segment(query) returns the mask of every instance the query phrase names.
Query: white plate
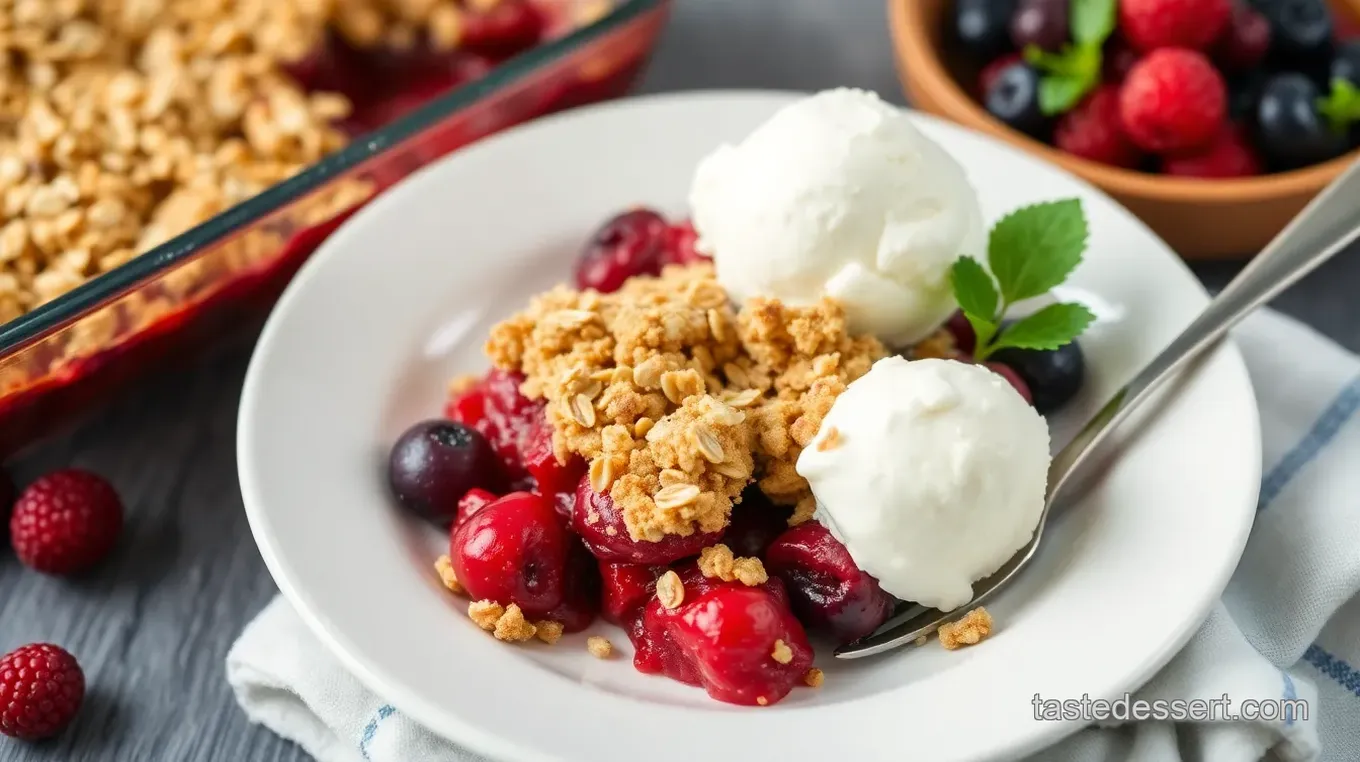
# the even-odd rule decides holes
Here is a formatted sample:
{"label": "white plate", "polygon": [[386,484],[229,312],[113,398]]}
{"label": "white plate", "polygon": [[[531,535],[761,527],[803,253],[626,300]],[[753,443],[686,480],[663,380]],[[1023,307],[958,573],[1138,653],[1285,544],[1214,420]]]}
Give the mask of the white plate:
{"label": "white plate", "polygon": [[[828,678],[821,690],[799,689],[773,708],[736,708],[711,701],[701,690],[633,671],[625,635],[600,622],[590,632],[607,634],[625,655],[605,662],[589,657],[580,634],[558,644],[514,647],[493,640],[467,620],[466,603],[444,592],[430,567],[446,538],[397,509],[384,489],[385,449],[408,424],[439,413],[449,376],[486,367],[480,351],[487,328],[569,273],[577,249],[596,225],[618,210],[644,202],[681,216],[692,168],[715,145],[742,136],[795,95],[732,92],[644,98],[580,110],[509,131],[431,166],[374,202],[337,231],[297,276],[272,315],[255,351],[241,403],[238,450],[241,485],[253,533],[276,582],[325,644],[376,693],[438,734],[494,757],[517,760],[685,760],[717,754],[730,759],[1005,760],[1052,743],[1079,724],[1034,721],[1032,698],[1116,697],[1146,681],[1188,639],[1224,586],[1241,553],[1253,517],[1260,458],[1257,412],[1245,368],[1235,348],[1224,346],[1174,393],[1083,503],[1056,525],[1046,553],[993,607],[1000,631],[980,647],[947,653],[936,645],[847,664],[818,653]],[[923,116],[919,124],[966,165],[990,221],[1020,204],[1075,195],[1083,198],[1092,229],[1090,252],[1069,290],[1094,304],[1103,320],[1083,339],[1091,371],[1082,397],[1055,425],[1059,442],[1205,305],[1206,293],[1162,242],[1108,197],[1059,170],[984,137]]]}

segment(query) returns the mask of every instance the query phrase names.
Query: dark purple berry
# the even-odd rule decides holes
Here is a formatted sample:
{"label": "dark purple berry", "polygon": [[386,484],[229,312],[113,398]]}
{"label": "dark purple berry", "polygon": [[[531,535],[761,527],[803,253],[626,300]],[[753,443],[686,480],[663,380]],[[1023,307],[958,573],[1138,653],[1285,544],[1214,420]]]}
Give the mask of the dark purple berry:
{"label": "dark purple berry", "polygon": [[1017,6],[1017,0],[957,0],[954,7],[954,31],[961,45],[979,60],[986,61],[1000,56],[1011,48],[1010,23]]}
{"label": "dark purple berry", "polygon": [[999,72],[985,94],[984,100],[986,109],[996,118],[1013,128],[1036,137],[1047,131],[1048,121],[1040,109],[1039,100],[1040,74],[1034,68],[1018,61]]}
{"label": "dark purple berry", "polygon": [[989,359],[1014,371],[1029,389],[1032,405],[1042,414],[1048,414],[1059,409],[1076,396],[1082,386],[1085,371],[1084,354],[1075,340],[1055,350],[1001,349],[991,355]]}
{"label": "dark purple berry", "polygon": [[1277,65],[1304,71],[1316,76],[1324,76],[1331,53],[1334,27],[1331,11],[1324,0],[1254,0],[1253,4],[1270,23],[1271,58]]}
{"label": "dark purple berry", "polygon": [[439,523],[451,523],[456,516],[460,499],[471,489],[478,488],[499,494],[505,487],[501,465],[489,442],[478,431],[460,423],[444,420],[430,420],[416,424],[403,433],[390,450],[388,476],[390,488],[401,504],[419,515]]}
{"label": "dark purple berry", "polygon": [[1023,50],[1030,44],[1046,50],[1057,51],[1070,41],[1068,12],[1070,0],[1021,0],[1017,9],[1011,20],[1010,33],[1012,42],[1017,49]]}
{"label": "dark purple berry", "polygon": [[1351,40],[1340,45],[1336,51],[1330,69],[1329,83],[1338,79],[1344,80],[1356,87],[1360,87],[1360,40]]}
{"label": "dark purple berry", "polygon": [[1348,146],[1346,135],[1335,132],[1319,112],[1317,106],[1322,92],[1308,76],[1297,73],[1283,73],[1270,78],[1265,85],[1257,107],[1256,120],[1259,147],[1274,167],[1281,169],[1292,169],[1322,162],[1338,156],[1346,151]]}

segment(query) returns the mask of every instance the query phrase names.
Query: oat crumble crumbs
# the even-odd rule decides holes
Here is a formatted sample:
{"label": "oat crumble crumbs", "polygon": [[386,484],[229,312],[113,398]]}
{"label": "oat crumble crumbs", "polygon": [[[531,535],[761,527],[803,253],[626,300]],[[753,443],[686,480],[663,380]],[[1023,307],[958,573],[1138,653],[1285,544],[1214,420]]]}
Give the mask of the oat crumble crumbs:
{"label": "oat crumble crumbs", "polygon": [[698,562],[698,568],[705,577],[716,578],[726,581],[738,581],[747,586],[763,585],[769,578],[760,558],[735,557],[729,547],[723,544],[718,544],[701,550]]}
{"label": "oat crumble crumbs", "polygon": [[708,264],[667,267],[659,277],[631,277],[618,292],[603,294],[560,287],[535,297],[527,309],[493,327],[486,349],[495,366],[525,374],[521,391],[530,399],[545,399],[558,459],[579,455],[589,464],[592,487],[611,495],[633,540],[658,541],[665,536],[719,531],[725,527],[733,504],[753,479],[776,504],[796,506],[790,524],[810,519],[816,506],[808,484],[795,470],[797,457],[811,442],[836,396],[887,352],[874,337],[848,335],[843,309],[830,298],[806,307],[790,307],[770,299],[753,299],[735,311]]}
{"label": "oat crumble crumbs", "polygon": [[781,639],[777,639],[774,644],[771,656],[773,660],[781,664],[787,664],[792,661],[793,655],[792,651],[788,645]]}
{"label": "oat crumble crumbs", "polygon": [[465,590],[457,579],[453,569],[451,560],[448,555],[440,555],[435,562],[435,568],[442,582],[447,589],[456,594],[463,594]]}
{"label": "oat crumble crumbs", "polygon": [[685,591],[682,580],[674,570],[669,570],[658,578],[656,584],[656,596],[665,608],[673,610],[683,604]]}
{"label": "oat crumble crumbs", "polygon": [[811,668],[804,676],[804,681],[806,685],[813,688],[817,688],[821,687],[824,681],[824,674],[822,670],[818,668]]}
{"label": "oat crumble crumbs", "polygon": [[550,620],[546,620],[532,623],[535,629],[535,636],[540,640],[550,645],[556,644],[562,636],[564,631],[564,626],[562,623]]}
{"label": "oat crumble crumbs", "polygon": [[494,637],[500,640],[510,642],[523,642],[535,638],[536,630],[535,626],[526,620],[520,607],[513,603],[506,607],[500,618],[496,621],[493,632]]}
{"label": "oat crumble crumbs", "polygon": [[587,650],[593,656],[600,659],[608,659],[613,653],[613,645],[608,639],[602,636],[590,636],[587,640]]}
{"label": "oat crumble crumbs", "polygon": [[926,644],[929,639],[928,635],[923,634],[919,636],[913,641],[914,645],[918,646],[922,646]]}
{"label": "oat crumble crumbs", "polygon": [[494,631],[499,620],[505,613],[505,608],[496,602],[489,600],[482,600],[469,603],[468,615],[477,626],[486,631]]}
{"label": "oat crumble crumbs", "polygon": [[767,698],[763,696],[758,696],[756,699],[756,703],[761,706],[766,706],[769,702]]}
{"label": "oat crumble crumbs", "polygon": [[976,645],[991,634],[993,627],[993,619],[984,607],[980,607],[970,611],[957,621],[940,626],[937,633],[940,643],[945,649],[954,650],[965,646]]}

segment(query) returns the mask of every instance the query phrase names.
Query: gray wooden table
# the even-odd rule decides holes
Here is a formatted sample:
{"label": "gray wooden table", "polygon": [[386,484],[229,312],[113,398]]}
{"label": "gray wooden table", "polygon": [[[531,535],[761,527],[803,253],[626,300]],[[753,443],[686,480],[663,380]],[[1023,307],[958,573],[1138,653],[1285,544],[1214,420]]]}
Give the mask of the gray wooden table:
{"label": "gray wooden table", "polygon": [[[124,497],[130,512],[127,535],[112,561],[86,581],[61,581],[26,572],[9,552],[0,552],[0,652],[30,641],[51,640],[71,649],[84,664],[91,695],[75,725],[56,741],[33,746],[0,739],[0,761],[71,760],[264,762],[307,759],[298,748],[247,722],[236,707],[223,676],[223,657],[242,626],[277,592],[251,540],[237,487],[234,448],[235,415],[249,340],[185,369],[157,379],[71,433],[10,464],[20,480],[59,466],[83,466],[109,476]],[[732,87],[814,89],[840,85],[867,87],[899,98],[880,0],[677,0],[672,21],[642,89],[649,92],[696,88]],[[1355,320],[1355,293],[1360,287],[1360,256],[1343,256],[1281,299],[1278,306],[1355,350],[1360,350],[1360,321]],[[1211,288],[1226,283],[1238,266],[1227,264],[1196,268]]]}

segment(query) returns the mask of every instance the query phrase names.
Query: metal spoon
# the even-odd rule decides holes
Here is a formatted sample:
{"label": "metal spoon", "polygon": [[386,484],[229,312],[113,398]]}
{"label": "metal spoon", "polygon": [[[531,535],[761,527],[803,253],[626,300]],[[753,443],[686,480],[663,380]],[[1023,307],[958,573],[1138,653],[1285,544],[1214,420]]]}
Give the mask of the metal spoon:
{"label": "metal spoon", "polygon": [[1167,379],[1221,339],[1242,318],[1289,287],[1360,236],[1360,160],[1325,188],[1282,232],[1212,300],[1205,310],[1171,343],[1108,401],[1068,444],[1050,462],[1046,503],[1031,541],[993,575],[975,584],[973,600],[952,613],[908,604],[876,632],[835,651],[836,658],[853,659],[879,654],[914,642],[991,598],[1016,576],[1037,553],[1049,515],[1057,504],[1067,505],[1075,495],[1075,489],[1063,489],[1082,482],[1078,478],[1093,461],[1089,456],[1109,433]]}

